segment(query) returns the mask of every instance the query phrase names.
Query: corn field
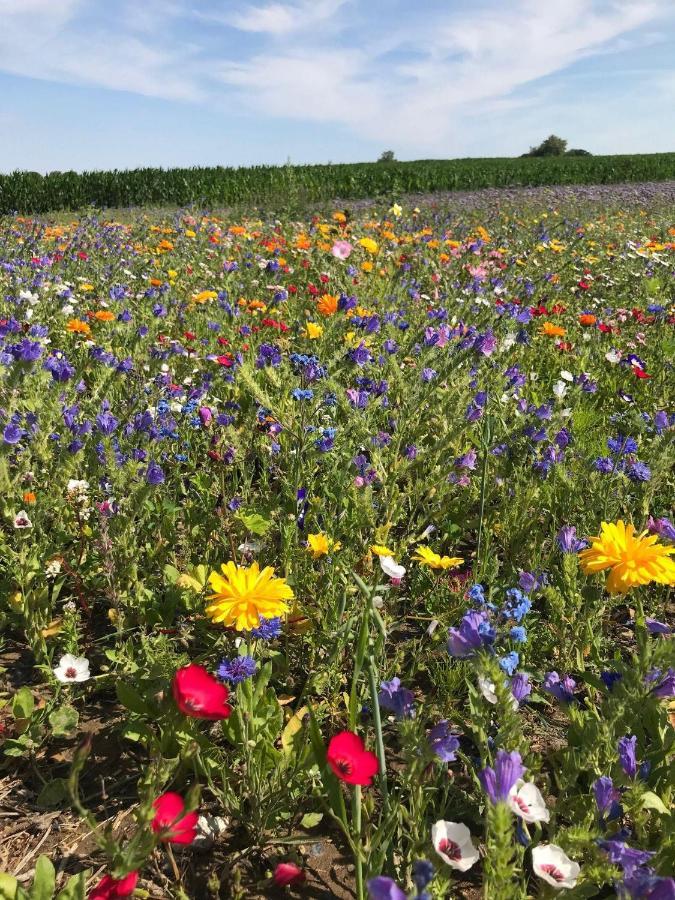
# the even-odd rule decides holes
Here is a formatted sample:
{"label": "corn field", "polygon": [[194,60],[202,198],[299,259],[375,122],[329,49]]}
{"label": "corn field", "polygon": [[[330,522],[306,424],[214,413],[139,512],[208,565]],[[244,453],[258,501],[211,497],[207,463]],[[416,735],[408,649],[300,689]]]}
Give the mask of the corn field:
{"label": "corn field", "polygon": [[96,207],[181,206],[195,202],[211,207],[258,203],[281,204],[383,196],[498,187],[661,181],[675,178],[675,153],[610,156],[543,158],[498,158],[418,161],[411,162],[267,166],[240,168],[145,168],[125,171],[51,172],[44,176],[35,172],[17,172],[0,176],[0,214],[27,213],[80,209],[92,205]]}

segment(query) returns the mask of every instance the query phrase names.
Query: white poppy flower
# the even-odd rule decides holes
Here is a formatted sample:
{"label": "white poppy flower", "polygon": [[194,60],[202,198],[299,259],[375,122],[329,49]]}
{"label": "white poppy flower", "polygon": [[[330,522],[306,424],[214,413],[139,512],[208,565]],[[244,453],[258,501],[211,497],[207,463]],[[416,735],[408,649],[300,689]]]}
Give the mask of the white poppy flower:
{"label": "white poppy flower", "polygon": [[89,661],[83,657],[76,657],[71,654],[65,654],[61,658],[57,667],[53,669],[53,673],[59,682],[64,683],[83,682],[89,680],[90,676],[89,665]]}
{"label": "white poppy flower", "polygon": [[561,370],[560,375],[560,377],[564,380],[568,382],[573,382],[574,380],[574,375],[570,372],[567,370]]}
{"label": "white poppy flower", "polygon": [[611,364],[616,364],[620,362],[621,357],[621,353],[614,349],[605,354],[605,359]]}
{"label": "white poppy flower", "polygon": [[549,822],[550,814],[546,807],[544,799],[539,790],[533,782],[526,782],[521,778],[516,783],[512,788],[508,800],[509,805],[514,813],[528,823],[543,822]]}
{"label": "white poppy flower", "polygon": [[14,527],[18,529],[27,529],[32,527],[32,522],[28,516],[25,510],[20,510],[14,518]]}
{"label": "white poppy flower", "polygon": [[379,560],[382,571],[388,577],[394,579],[402,579],[406,572],[406,568],[396,563],[392,556],[379,556]]}
{"label": "white poppy flower", "polygon": [[554,887],[560,889],[570,889],[575,886],[580,872],[580,866],[568,857],[559,846],[552,844],[540,844],[532,850],[533,869],[536,875]]}
{"label": "white poppy flower", "polygon": [[471,868],[479,859],[478,849],[474,845],[468,827],[462,823],[439,820],[432,827],[432,841],[435,851],[448,865],[457,870],[464,872]]}
{"label": "white poppy flower", "polygon": [[553,393],[557,399],[562,399],[567,391],[567,387],[566,383],[562,380],[558,380],[553,387]]}

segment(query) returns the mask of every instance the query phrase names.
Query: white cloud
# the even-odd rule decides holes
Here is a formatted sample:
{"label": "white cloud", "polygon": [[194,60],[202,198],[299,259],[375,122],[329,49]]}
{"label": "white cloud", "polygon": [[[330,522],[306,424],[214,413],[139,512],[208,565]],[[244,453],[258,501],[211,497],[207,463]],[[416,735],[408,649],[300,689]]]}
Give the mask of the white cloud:
{"label": "white cloud", "polygon": [[220,20],[233,27],[244,31],[264,33],[277,36],[283,36],[298,31],[311,29],[331,19],[348,0],[304,0],[294,4],[286,4],[274,2],[264,6],[250,6],[237,13]]}

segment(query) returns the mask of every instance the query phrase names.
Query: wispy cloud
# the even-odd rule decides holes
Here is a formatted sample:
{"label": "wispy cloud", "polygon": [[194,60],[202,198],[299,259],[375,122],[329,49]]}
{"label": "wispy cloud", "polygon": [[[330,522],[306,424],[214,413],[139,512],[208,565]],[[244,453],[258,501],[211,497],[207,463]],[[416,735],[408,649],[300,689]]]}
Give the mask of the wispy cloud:
{"label": "wispy cloud", "polygon": [[295,32],[309,30],[330,20],[349,0],[303,0],[293,4],[287,4],[276,2],[261,6],[251,6],[221,20],[233,27],[243,31],[263,33],[271,35],[282,36]]}

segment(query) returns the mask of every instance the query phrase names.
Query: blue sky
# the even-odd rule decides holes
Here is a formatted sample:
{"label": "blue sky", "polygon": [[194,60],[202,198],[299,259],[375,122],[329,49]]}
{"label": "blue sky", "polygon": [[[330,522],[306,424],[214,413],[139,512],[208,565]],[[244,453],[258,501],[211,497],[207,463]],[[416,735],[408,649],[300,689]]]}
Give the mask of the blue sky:
{"label": "blue sky", "polygon": [[41,171],[165,165],[193,165],[374,160],[386,148],[401,158],[519,155],[552,131],[595,153],[675,151],[675,3],[655,0],[249,0],[0,0],[0,173],[19,168]]}

